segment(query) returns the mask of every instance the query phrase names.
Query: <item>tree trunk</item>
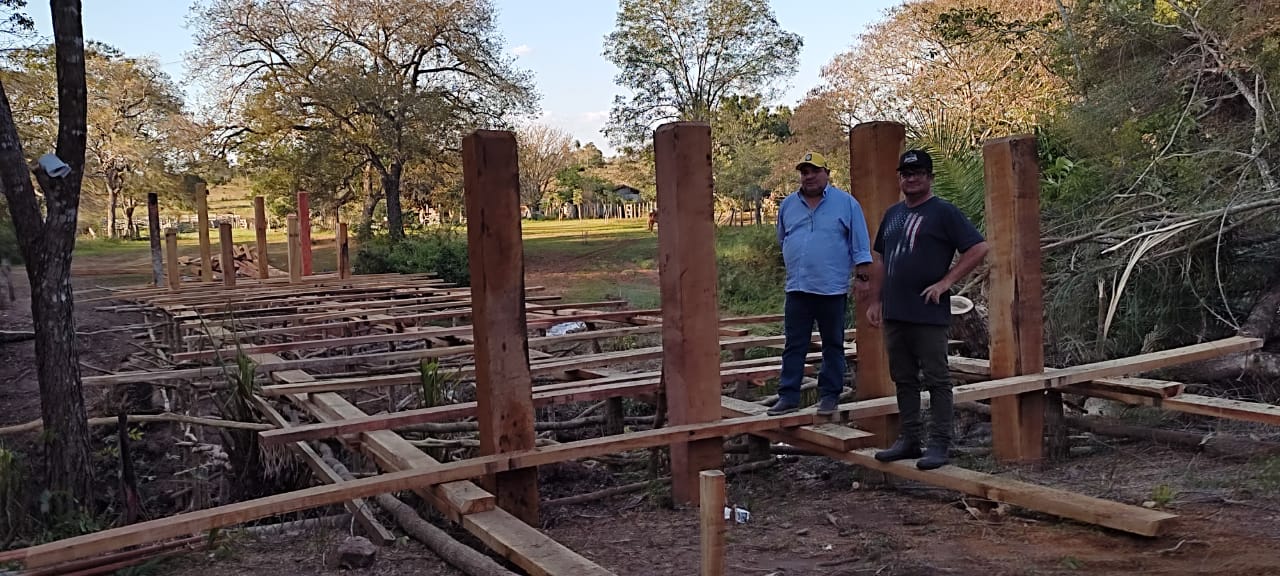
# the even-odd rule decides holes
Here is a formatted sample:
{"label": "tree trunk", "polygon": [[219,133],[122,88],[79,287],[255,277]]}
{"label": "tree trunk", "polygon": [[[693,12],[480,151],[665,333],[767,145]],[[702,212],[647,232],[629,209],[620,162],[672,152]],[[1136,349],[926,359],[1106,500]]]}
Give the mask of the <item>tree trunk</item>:
{"label": "tree trunk", "polygon": [[400,162],[391,164],[390,169],[382,174],[382,185],[387,206],[388,233],[393,242],[400,240],[404,237],[404,230],[401,203],[400,189],[403,166]]}
{"label": "tree trunk", "polygon": [[108,238],[114,239],[119,238],[117,215],[119,206],[119,194],[118,190],[111,186],[107,186],[108,200],[108,206],[106,226],[108,230]]}
{"label": "tree trunk", "polygon": [[59,124],[55,155],[72,170],[61,178],[51,178],[42,168],[34,171],[44,193],[47,215],[41,212],[5,91],[0,82],[0,187],[7,199],[30,280],[36,355],[44,428],[45,487],[55,496],[59,508],[69,500],[85,506],[92,496],[88,429],[79,371],[70,269],[85,156],[87,98],[81,4],[78,0],[51,0],[58,85]]}
{"label": "tree trunk", "polygon": [[126,238],[133,240],[139,239],[140,235],[134,220],[134,214],[136,207],[136,202],[128,201],[125,209],[126,223]]}

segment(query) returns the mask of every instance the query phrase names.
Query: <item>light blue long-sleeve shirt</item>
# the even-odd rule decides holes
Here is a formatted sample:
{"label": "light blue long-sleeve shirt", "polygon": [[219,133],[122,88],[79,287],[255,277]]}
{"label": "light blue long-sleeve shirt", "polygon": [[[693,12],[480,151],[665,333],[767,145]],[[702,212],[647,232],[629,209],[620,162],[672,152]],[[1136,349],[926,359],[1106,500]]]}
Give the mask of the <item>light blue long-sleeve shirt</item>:
{"label": "light blue long-sleeve shirt", "polygon": [[819,204],[811,209],[800,192],[793,193],[781,202],[777,222],[777,234],[783,253],[786,270],[785,290],[827,295],[845,294],[849,292],[850,277],[855,266],[872,262],[871,246],[865,218],[860,204],[848,193],[832,185],[828,185]]}

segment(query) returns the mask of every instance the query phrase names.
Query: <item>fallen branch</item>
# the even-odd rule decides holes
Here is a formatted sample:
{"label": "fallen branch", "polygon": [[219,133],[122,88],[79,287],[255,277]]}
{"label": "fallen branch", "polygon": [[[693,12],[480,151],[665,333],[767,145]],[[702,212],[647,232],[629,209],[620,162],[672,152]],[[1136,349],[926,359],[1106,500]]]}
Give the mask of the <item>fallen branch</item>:
{"label": "fallen branch", "polygon": [[15,343],[30,340],[34,340],[35,336],[34,331],[13,331],[5,330],[0,332],[0,344]]}
{"label": "fallen branch", "polygon": [[[259,431],[275,429],[272,425],[259,423],[241,422],[171,413],[162,413],[151,415],[128,415],[128,422],[133,423],[160,422],[173,422],[232,429]],[[43,427],[43,420],[35,420],[26,423],[4,427],[0,427],[0,436],[32,431],[40,431]],[[118,423],[117,417],[98,417],[88,419],[88,426],[97,426],[114,425]]]}
{"label": "fallen branch", "polygon": [[[470,576],[517,576],[487,556],[459,542],[444,531],[421,518],[413,508],[389,494],[381,494],[375,498],[379,505],[394,517],[397,523],[412,536],[424,544],[442,559]],[[320,449],[324,462],[346,480],[356,479],[342,463],[333,458],[332,450],[322,443]]]}

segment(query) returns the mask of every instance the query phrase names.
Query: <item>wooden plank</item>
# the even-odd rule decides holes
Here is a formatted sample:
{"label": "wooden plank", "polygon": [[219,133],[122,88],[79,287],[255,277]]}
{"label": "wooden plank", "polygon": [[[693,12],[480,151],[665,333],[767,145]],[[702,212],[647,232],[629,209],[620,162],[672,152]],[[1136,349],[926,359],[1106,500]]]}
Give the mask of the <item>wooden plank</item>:
{"label": "wooden plank", "polygon": [[[1044,371],[1043,340],[1043,297],[1040,250],[1039,177],[1034,136],[1021,135],[987,141],[983,148],[988,238],[990,249],[990,297],[994,305],[990,307],[990,342],[991,374],[995,379]],[[998,459],[1006,461],[1034,461],[1042,458],[1045,421],[1045,395],[1041,390],[1024,394],[993,399],[991,408],[993,452]]]}
{"label": "wooden plank", "polygon": [[162,231],[160,227],[160,216],[158,202],[158,194],[150,191],[147,195],[148,236],[152,261],[153,284],[157,287],[164,286],[163,274],[164,274],[161,240]]}
{"label": "wooden plank", "polygon": [[214,279],[211,264],[212,255],[210,243],[209,220],[207,205],[207,190],[206,185],[203,181],[194,183],[194,193],[197,209],[197,227],[199,242],[199,248],[201,260],[201,278],[203,282],[212,283]]}
{"label": "wooden plank", "polygon": [[338,271],[339,277],[345,279],[352,276],[350,248],[348,234],[348,226],[346,222],[339,222],[336,233],[336,238],[338,258]]}
{"label": "wooden plank", "polygon": [[297,207],[299,234],[299,251],[302,276],[311,276],[312,270],[311,219],[309,201],[309,193],[304,191],[297,191]]}
{"label": "wooden plank", "polygon": [[[396,537],[376,520],[363,498],[344,502],[345,507],[362,527],[365,533],[370,539],[384,546],[395,542]],[[313,471],[318,479],[330,485],[346,481],[324,461],[321,456],[305,442],[297,442],[289,445]],[[274,425],[287,429],[292,424],[278,412],[263,398],[255,396],[259,409]]]}
{"label": "wooden plank", "polygon": [[[798,427],[788,432],[795,438],[831,449],[843,452],[878,445],[874,434],[839,423],[828,422]],[[767,413],[767,407],[755,403],[726,396],[721,397],[723,415],[730,417],[759,415]]]}
{"label": "wooden plank", "polygon": [[1096,498],[1064,490],[1031,484],[1005,477],[991,475],[952,466],[926,471],[917,469],[914,459],[883,464],[874,458],[874,449],[842,452],[804,441],[787,432],[764,432],[766,437],[839,460],[897,476],[1049,514],[1144,536],[1157,537],[1170,529],[1178,517],[1173,514]]}
{"label": "wooden plank", "polygon": [[[899,201],[901,196],[895,170],[905,142],[905,128],[902,124],[891,122],[860,123],[851,130],[849,141],[851,192],[862,207],[870,238],[874,240],[887,210]],[[890,376],[883,329],[871,326],[866,314],[869,302],[855,301],[856,344],[860,353],[856,368],[857,388],[855,398],[860,400],[896,396],[896,387]],[[898,422],[896,417],[885,417],[859,423],[863,428],[876,435],[883,447],[889,446],[897,436]]]}
{"label": "wooden plank", "polygon": [[[654,137],[655,170],[658,201],[660,290],[662,302],[662,355],[667,412],[671,423],[678,425],[717,420],[720,413],[719,346],[713,186],[710,125],[702,122],[675,122],[658,127]],[[676,442],[670,448],[672,497],[677,502],[697,504],[699,496],[699,471],[721,468],[723,461],[723,442],[719,439],[709,439],[699,442]]]}
{"label": "wooden plank", "polygon": [[221,252],[219,261],[222,271],[223,285],[229,287],[234,287],[236,284],[236,263],[234,257],[234,244],[231,225],[229,222],[223,222],[219,224],[219,239]]}
{"label": "wooden plank", "polygon": [[[488,455],[534,448],[536,436],[524,301],[524,278],[517,145],[514,133],[507,131],[478,130],[463,138],[463,170],[467,217],[469,263],[472,295],[475,371],[481,454]],[[531,525],[538,525],[538,476],[536,468],[497,473],[485,483],[496,495],[499,506]]]}
{"label": "wooden plank", "polygon": [[258,267],[258,279],[269,279],[269,268],[267,233],[267,220],[265,208],[265,198],[259,195],[254,197],[254,214],[256,245],[255,257]]}
{"label": "wooden plank", "polygon": [[1140,378],[1116,378],[1114,379],[1100,379],[1072,386],[1068,391],[1087,395],[1101,391],[1108,391],[1157,398],[1168,398],[1180,395],[1185,387],[1184,383]]}
{"label": "wooden plank", "polygon": [[178,260],[177,237],[177,231],[172,228],[165,229],[166,257],[166,265],[169,289],[176,292],[181,289],[181,275],[179,271]]}
{"label": "wooden plank", "polygon": [[533,529],[499,508],[492,511],[469,514],[462,517],[462,526],[492,549],[510,560],[533,576],[611,576],[611,572],[581,556],[539,531]]}
{"label": "wooden plank", "polygon": [[1177,396],[1159,401],[1157,405],[1167,409],[1194,414],[1262,423],[1280,427],[1280,406],[1190,394],[1182,394]]}
{"label": "wooden plank", "polygon": [[291,283],[295,284],[300,282],[303,276],[301,266],[302,266],[300,240],[300,229],[297,214],[289,214],[286,219],[287,223],[287,241],[289,277]]}
{"label": "wooden plank", "polygon": [[724,510],[726,499],[725,474],[719,470],[709,470],[700,472],[700,556],[701,576],[723,576],[725,572],[725,527]]}

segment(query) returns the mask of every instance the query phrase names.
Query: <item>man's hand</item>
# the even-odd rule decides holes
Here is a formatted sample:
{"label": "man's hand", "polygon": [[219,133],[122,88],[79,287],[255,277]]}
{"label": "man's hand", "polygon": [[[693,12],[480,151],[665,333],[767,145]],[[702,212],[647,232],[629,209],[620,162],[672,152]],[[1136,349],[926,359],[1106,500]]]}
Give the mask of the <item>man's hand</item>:
{"label": "man's hand", "polygon": [[871,285],[869,280],[861,280],[856,278],[853,282],[854,294],[857,299],[860,300],[868,299],[870,297]]}
{"label": "man's hand", "polygon": [[951,283],[944,279],[926,288],[921,294],[925,299],[926,302],[935,304],[939,303],[941,296],[951,288]]}
{"label": "man's hand", "polygon": [[882,314],[882,306],[880,302],[873,302],[867,307],[866,316],[871,326],[878,328],[881,326],[883,317]]}

